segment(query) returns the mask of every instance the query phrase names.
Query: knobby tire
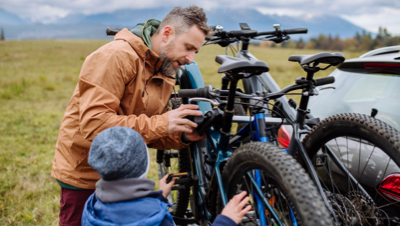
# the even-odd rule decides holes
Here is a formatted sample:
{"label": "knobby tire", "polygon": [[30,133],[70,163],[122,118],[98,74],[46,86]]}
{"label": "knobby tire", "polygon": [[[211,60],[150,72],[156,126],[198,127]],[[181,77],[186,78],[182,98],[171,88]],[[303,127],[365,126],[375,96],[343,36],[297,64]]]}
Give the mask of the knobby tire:
{"label": "knobby tire", "polygon": [[[245,175],[249,172],[253,172],[259,169],[263,176],[263,183],[262,190],[266,197],[271,203],[271,198],[274,197],[274,208],[276,212],[280,212],[284,215],[287,213],[288,205],[292,208],[298,225],[333,225],[332,219],[320,195],[304,169],[297,163],[293,157],[289,155],[281,149],[269,143],[261,142],[251,142],[243,145],[234,152],[225,165],[222,175],[224,187],[228,200],[243,190],[251,190]],[[252,214],[249,212],[249,216],[245,216],[242,223],[244,225],[258,225],[257,219],[250,219],[257,216],[260,213]],[[286,226],[291,224],[288,220],[284,220],[285,216],[281,216]],[[246,191],[250,196],[250,200],[252,200],[252,192]],[[273,224],[273,220],[268,216],[269,223]],[[284,202],[283,206],[278,204],[279,201]]]}
{"label": "knobby tire", "polygon": [[[328,143],[335,155],[362,186],[370,180],[376,180],[377,183],[385,178],[389,173],[392,168],[400,172],[400,133],[395,129],[389,125],[379,120],[366,115],[354,113],[347,113],[332,116],[322,121],[313,127],[311,131],[305,136],[302,142],[308,155],[313,162],[315,168],[325,189],[328,191],[328,197],[335,197],[332,204],[337,206],[336,211],[342,224],[348,225],[346,221],[361,222],[366,225],[387,225],[389,224],[386,212],[391,211],[395,208],[400,208],[393,204],[386,206],[387,202],[383,197],[376,193],[375,189],[366,189],[370,196],[369,198],[353,183],[345,173],[339,174],[334,170],[334,166],[330,158],[325,159],[327,155],[322,155],[328,151],[324,146]],[[380,165],[372,156],[379,156]],[[376,172],[382,172],[382,175],[377,175],[376,178],[372,177]],[[347,211],[342,212],[343,208]],[[348,213],[353,212],[352,216]]]}

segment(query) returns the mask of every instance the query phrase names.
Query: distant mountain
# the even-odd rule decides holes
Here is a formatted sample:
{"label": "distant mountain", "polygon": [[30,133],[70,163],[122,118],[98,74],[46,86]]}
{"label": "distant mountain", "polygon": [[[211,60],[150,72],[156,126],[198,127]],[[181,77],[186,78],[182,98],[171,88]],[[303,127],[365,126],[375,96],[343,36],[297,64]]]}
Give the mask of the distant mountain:
{"label": "distant mountain", "polygon": [[6,11],[0,8],[0,27],[1,25],[10,24],[18,24],[29,23],[29,21],[21,19],[20,17],[16,15]]}
{"label": "distant mountain", "polygon": [[[72,14],[58,20],[56,24],[47,25],[41,24],[34,24],[4,10],[0,9],[0,26],[4,28],[6,39],[36,39],[49,38],[53,39],[62,38],[95,38],[99,39],[110,38],[105,35],[105,31],[106,27],[126,27],[130,28],[134,26],[138,23],[144,23],[148,18],[153,18],[161,20],[170,10],[170,8],[158,8],[156,9],[128,9],[118,10],[112,13],[104,13],[92,15]],[[264,15],[256,10],[246,9],[241,10],[237,9],[214,9],[206,11],[209,25],[222,25],[225,30],[235,30],[240,29],[239,24],[245,22],[253,29],[260,30],[273,30],[273,24],[281,24],[281,28],[285,29],[298,28],[308,28],[309,34],[293,35],[292,39],[297,39],[302,38],[304,41],[322,34],[333,37],[338,36],[343,39],[353,37],[357,32],[362,34],[363,29],[339,17],[324,15],[310,18],[304,17],[295,17],[272,15]]]}
{"label": "distant mountain", "polygon": [[6,40],[10,40],[37,39],[112,39],[112,37],[106,36],[106,28],[104,25],[90,24],[17,24],[13,25],[8,25],[0,26],[0,28],[3,27]]}

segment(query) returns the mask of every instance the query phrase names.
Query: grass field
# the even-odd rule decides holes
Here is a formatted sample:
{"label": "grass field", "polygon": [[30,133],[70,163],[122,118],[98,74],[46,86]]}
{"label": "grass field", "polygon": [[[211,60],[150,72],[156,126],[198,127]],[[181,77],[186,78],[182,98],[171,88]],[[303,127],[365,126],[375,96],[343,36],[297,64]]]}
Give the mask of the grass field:
{"label": "grass field", "polygon": [[[35,40],[33,41],[0,41],[0,208],[0,225],[58,225],[59,197],[59,187],[55,180],[50,175],[55,145],[59,127],[66,107],[77,81],[81,66],[86,56],[108,41],[102,40]],[[312,54],[320,51],[314,50],[305,50],[270,48],[259,48],[251,46],[250,51],[259,59],[268,62],[271,74],[281,87],[291,84],[295,78],[304,76],[302,69],[295,63],[286,61],[291,54]],[[196,61],[200,66],[206,85],[213,85],[219,87],[221,75],[216,73],[218,66],[214,61],[216,55],[225,53],[225,49],[217,46],[205,46],[196,57]],[[149,177],[157,179],[157,166],[153,160]],[[346,58],[358,57],[360,53],[343,52]],[[330,71],[318,73],[320,77],[328,75]],[[154,159],[155,151],[151,151]]]}

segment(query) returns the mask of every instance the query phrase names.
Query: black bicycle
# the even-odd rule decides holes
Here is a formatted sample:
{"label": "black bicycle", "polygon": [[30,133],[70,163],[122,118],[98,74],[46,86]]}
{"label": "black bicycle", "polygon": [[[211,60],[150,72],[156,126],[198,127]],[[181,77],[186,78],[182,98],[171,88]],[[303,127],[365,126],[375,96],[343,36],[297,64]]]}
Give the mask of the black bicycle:
{"label": "black bicycle", "polygon": [[[237,83],[240,79],[257,75],[268,70],[266,63],[259,61],[252,62],[228,56],[219,56],[215,59],[221,64],[218,72],[225,73],[225,80],[229,80],[228,89],[215,89],[210,86],[194,89],[182,89],[183,84],[195,86],[195,82],[182,82],[178,94],[184,104],[197,102],[200,106],[200,110],[205,111],[204,116],[192,118],[198,125],[199,134],[206,133],[208,138],[200,142],[195,142],[186,149],[176,152],[172,151],[158,151],[158,160],[160,164],[160,172],[169,173],[164,171],[165,166],[170,166],[170,159],[177,156],[179,172],[173,175],[181,177],[177,182],[177,193],[170,198],[175,205],[171,210],[177,224],[198,223],[205,225],[211,222],[231,197],[245,189],[248,193],[254,210],[249,212],[243,220],[244,225],[333,225],[332,219],[315,186],[300,165],[288,154],[280,148],[268,142],[268,133],[265,124],[274,124],[278,127],[287,120],[280,118],[265,118],[265,111],[269,111],[264,105],[271,100],[286,94],[291,91],[301,89],[311,90],[315,87],[332,82],[332,78],[313,80],[312,86],[308,83],[300,80],[294,85],[275,93],[269,93],[247,94],[237,91]],[[315,56],[315,60],[327,62],[334,65],[342,59],[342,55],[325,53],[319,56]],[[235,116],[235,106],[247,105],[251,112],[250,116]],[[244,124],[235,134],[230,130],[233,122]],[[180,79],[190,81],[193,74],[184,73]],[[190,198],[190,209],[186,208]]]}
{"label": "black bicycle", "polygon": [[[358,225],[360,221],[365,225],[400,225],[400,221],[398,212],[400,197],[400,185],[396,183],[400,170],[400,137],[398,131],[385,123],[372,117],[354,113],[331,116],[318,124],[319,119],[315,118],[308,112],[305,116],[306,123],[301,123],[295,112],[301,110],[307,112],[308,97],[319,94],[317,92],[309,93],[302,91],[302,99],[298,108],[292,99],[288,100],[285,96],[275,99],[275,108],[266,112],[267,117],[283,115],[286,120],[293,122],[299,122],[298,127],[294,126],[291,140],[289,134],[285,134],[285,128],[290,131],[290,127],[284,126],[277,129],[270,129],[270,141],[289,149],[290,153],[298,159],[309,172],[314,181],[320,180],[321,186],[320,191],[329,202],[332,215],[336,216],[336,223],[344,225]],[[215,36],[210,38],[206,44],[217,44],[231,50],[239,58],[251,61],[257,60],[248,49],[250,41],[254,39],[271,41],[278,43],[291,39],[288,35],[306,33],[307,29],[302,28],[294,29],[280,29],[279,25],[274,25],[275,31],[261,31],[251,30],[247,24],[241,24],[242,31],[224,31],[220,26],[216,31]],[[271,93],[279,91],[279,87],[267,71],[258,76],[243,79],[244,93],[267,92]],[[292,57],[288,60],[294,60],[303,65],[303,69],[307,71],[306,62],[299,62],[300,58]],[[304,156],[308,156],[315,171],[311,170],[309,163],[305,163]],[[299,150],[300,142],[295,136],[301,136],[304,150]],[[240,41],[242,46],[234,48],[230,45]],[[325,85],[321,90],[334,87]],[[277,109],[278,113],[272,111]]]}

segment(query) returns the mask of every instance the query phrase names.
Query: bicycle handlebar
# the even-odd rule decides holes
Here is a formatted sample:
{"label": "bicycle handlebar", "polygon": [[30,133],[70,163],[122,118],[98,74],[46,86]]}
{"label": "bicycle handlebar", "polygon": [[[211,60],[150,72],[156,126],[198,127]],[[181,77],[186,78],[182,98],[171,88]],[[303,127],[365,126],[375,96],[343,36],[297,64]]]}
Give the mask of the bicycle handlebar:
{"label": "bicycle handlebar", "polygon": [[119,28],[111,28],[107,27],[106,32],[106,33],[108,36],[112,36],[119,32],[119,31],[123,29]]}
{"label": "bicycle handlebar", "polygon": [[256,30],[241,30],[223,31],[219,31],[214,34],[214,36],[221,38],[227,37],[228,38],[254,38],[260,36],[268,35],[279,36],[292,34],[296,34],[307,33],[309,29],[305,28],[296,28],[294,29],[277,29],[273,31],[262,31],[260,32]]}
{"label": "bicycle handlebar", "polygon": [[178,96],[181,97],[197,97],[208,98],[212,98],[210,94],[210,92],[212,89],[212,87],[210,86],[206,86],[206,87],[195,89],[182,89],[178,90]]}
{"label": "bicycle handlebar", "polygon": [[334,83],[335,79],[335,77],[329,76],[328,77],[320,78],[321,79],[316,79],[314,80],[314,84],[315,86],[319,86],[323,85],[330,84]]}
{"label": "bicycle handlebar", "polygon": [[244,41],[248,42],[249,39],[253,39],[260,36],[266,36],[265,39],[278,43],[290,39],[289,35],[294,34],[298,34],[307,33],[309,29],[305,28],[283,29],[276,28],[274,31],[268,31],[246,30],[236,30],[228,31],[220,30],[216,31],[213,36],[206,39],[209,42],[220,45],[224,47],[234,42],[240,41]]}
{"label": "bicycle handlebar", "polygon": [[279,35],[299,34],[300,34],[309,32],[307,28],[296,28],[294,29],[284,29],[280,30],[278,29],[274,31],[257,32],[257,36],[270,35],[278,36]]}

